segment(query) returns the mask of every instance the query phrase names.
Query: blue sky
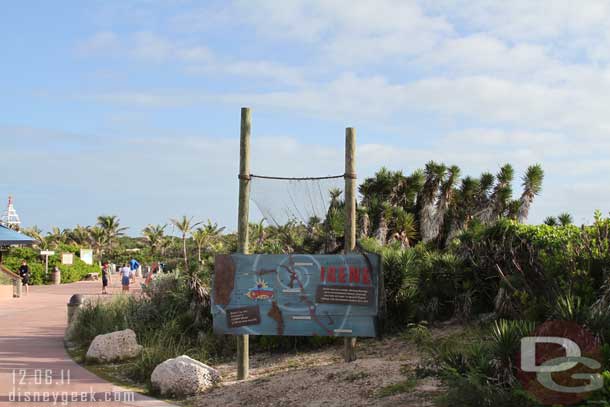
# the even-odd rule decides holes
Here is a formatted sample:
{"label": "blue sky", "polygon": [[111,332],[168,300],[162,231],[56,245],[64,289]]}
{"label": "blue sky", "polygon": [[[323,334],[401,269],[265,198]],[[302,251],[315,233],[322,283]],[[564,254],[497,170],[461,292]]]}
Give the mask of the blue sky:
{"label": "blue sky", "polygon": [[144,0],[140,1],[24,1],[3,4],[0,14],[0,144],[2,148],[0,198],[11,194],[25,225],[72,227],[94,223],[98,214],[117,214],[135,235],[148,223],[164,223],[183,214],[235,227],[240,106],[253,107],[252,172],[279,175],[321,175],[342,173],[344,127],[357,127],[359,177],[369,176],[382,166],[409,172],[431,160],[460,165],[464,174],[477,176],[483,171],[495,172],[506,161],[516,166],[515,195],[520,194],[520,177],[529,164],[541,163],[547,173],[544,187],[531,212],[530,223],[568,210],[578,223],[590,221],[594,210],[610,211],[610,187],[605,174],[610,170],[610,66],[610,5],[604,1],[573,2],[565,1],[375,1],[220,1]]}

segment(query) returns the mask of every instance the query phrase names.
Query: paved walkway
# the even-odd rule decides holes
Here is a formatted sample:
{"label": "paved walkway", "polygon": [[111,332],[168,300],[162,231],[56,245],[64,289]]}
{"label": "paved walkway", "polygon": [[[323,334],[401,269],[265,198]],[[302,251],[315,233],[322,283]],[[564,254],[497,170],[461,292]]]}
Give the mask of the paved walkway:
{"label": "paved walkway", "polygon": [[[72,361],[64,349],[63,336],[67,319],[66,304],[73,293],[98,294],[101,290],[101,281],[94,282],[81,282],[56,286],[33,286],[27,295],[21,298],[0,300],[0,406],[100,406],[138,406],[145,407],[170,406],[166,403],[138,394],[116,386],[98,377]],[[118,277],[114,279],[110,292],[119,296]]]}

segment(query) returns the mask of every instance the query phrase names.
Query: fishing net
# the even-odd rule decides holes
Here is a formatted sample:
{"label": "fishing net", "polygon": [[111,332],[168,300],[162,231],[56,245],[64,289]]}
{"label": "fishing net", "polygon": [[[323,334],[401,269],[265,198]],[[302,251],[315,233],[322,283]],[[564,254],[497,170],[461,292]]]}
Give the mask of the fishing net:
{"label": "fishing net", "polygon": [[325,177],[295,178],[267,177],[251,175],[250,182],[250,197],[266,222],[271,225],[280,226],[290,223],[301,224],[308,224],[314,219],[324,222],[331,206],[343,201],[344,175]]}

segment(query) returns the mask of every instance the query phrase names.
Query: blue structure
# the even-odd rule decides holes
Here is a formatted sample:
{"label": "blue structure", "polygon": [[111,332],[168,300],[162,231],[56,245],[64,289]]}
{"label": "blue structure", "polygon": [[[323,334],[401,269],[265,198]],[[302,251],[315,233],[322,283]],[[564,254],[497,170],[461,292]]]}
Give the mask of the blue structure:
{"label": "blue structure", "polygon": [[376,336],[379,298],[380,256],[373,254],[324,255],[295,254],[285,255],[251,255],[233,254],[216,257],[212,294],[212,310],[215,334],[240,334],[298,336],[348,336],[371,337]]}
{"label": "blue structure", "polygon": [[4,247],[8,246],[17,245],[31,245],[35,243],[35,240],[30,237],[6,227],[0,224],[0,246]]}

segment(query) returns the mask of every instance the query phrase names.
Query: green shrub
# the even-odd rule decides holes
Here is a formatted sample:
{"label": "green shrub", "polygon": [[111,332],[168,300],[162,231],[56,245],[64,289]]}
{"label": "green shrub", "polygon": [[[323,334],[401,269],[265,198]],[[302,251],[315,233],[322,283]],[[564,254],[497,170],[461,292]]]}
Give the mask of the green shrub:
{"label": "green shrub", "polygon": [[[502,316],[513,318],[527,318],[541,321],[551,316],[571,314],[575,318],[580,318],[578,307],[582,308],[591,304],[599,297],[610,274],[610,219],[601,217],[600,213],[596,212],[594,225],[579,228],[575,226],[524,225],[510,220],[502,220],[492,227],[484,228],[474,226],[460,237],[460,243],[452,248],[476,273],[474,276],[479,297]],[[565,293],[571,293],[570,302],[565,302]]]}
{"label": "green shrub", "polygon": [[17,274],[23,260],[27,261],[30,271],[30,285],[36,285],[49,283],[51,279],[51,272],[56,264],[61,271],[61,283],[67,283],[80,281],[89,273],[99,272],[99,267],[95,265],[88,265],[75,255],[72,265],[61,265],[61,253],[78,253],[79,247],[68,245],[60,245],[53,256],[49,256],[49,273],[45,275],[45,261],[43,256],[40,256],[39,251],[31,248],[12,248],[7,256],[3,260],[3,265]]}

